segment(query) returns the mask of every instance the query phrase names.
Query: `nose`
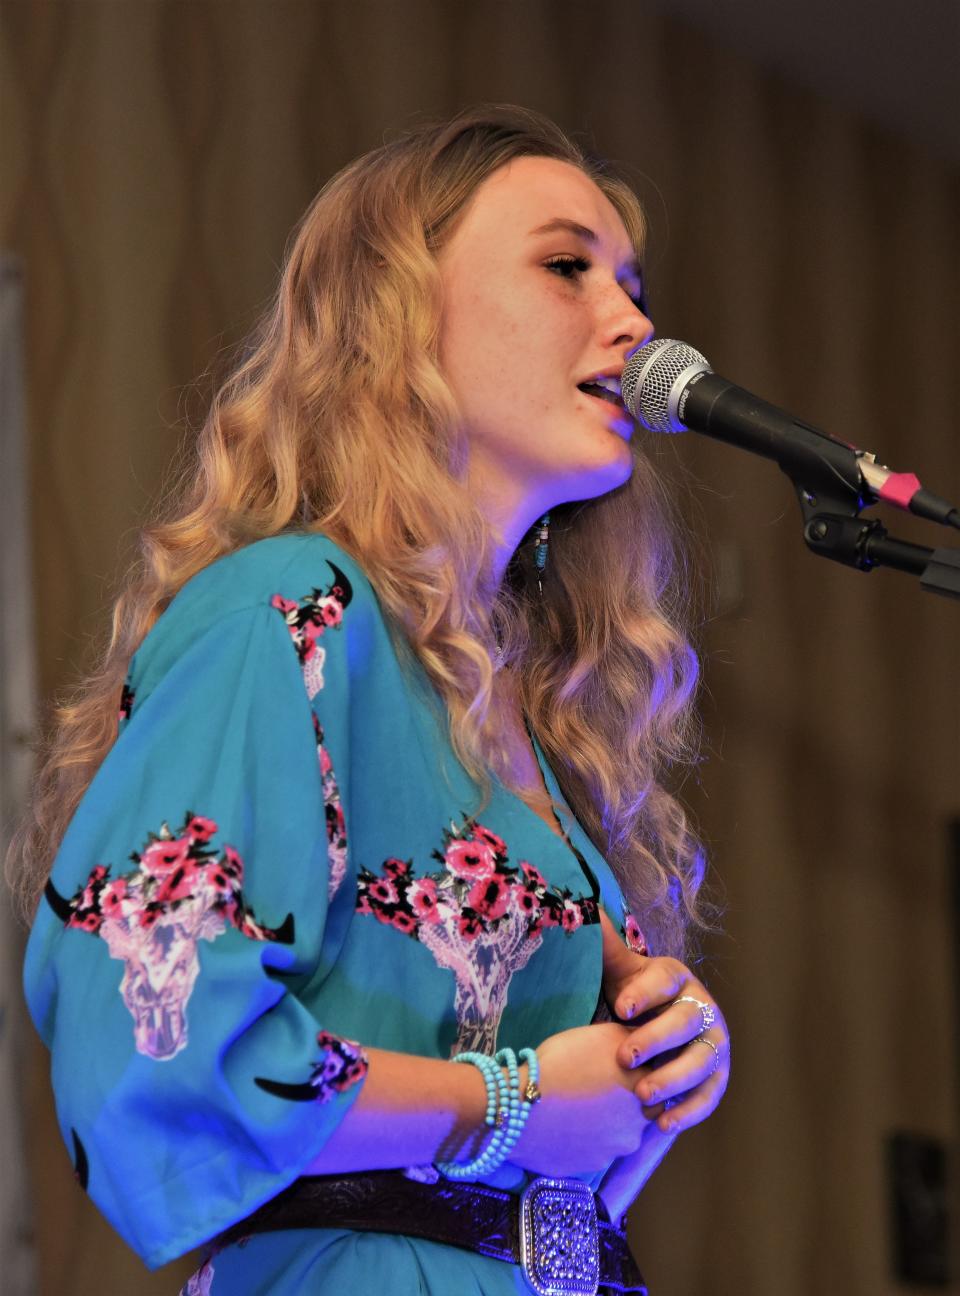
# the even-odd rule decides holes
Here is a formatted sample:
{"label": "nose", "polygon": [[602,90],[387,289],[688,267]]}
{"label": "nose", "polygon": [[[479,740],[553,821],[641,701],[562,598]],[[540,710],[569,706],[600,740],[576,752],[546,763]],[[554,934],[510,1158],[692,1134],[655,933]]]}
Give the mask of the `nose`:
{"label": "nose", "polygon": [[625,355],[650,341],[654,333],[654,325],[620,285],[616,285],[607,302],[602,324],[602,342],[609,347],[626,347]]}

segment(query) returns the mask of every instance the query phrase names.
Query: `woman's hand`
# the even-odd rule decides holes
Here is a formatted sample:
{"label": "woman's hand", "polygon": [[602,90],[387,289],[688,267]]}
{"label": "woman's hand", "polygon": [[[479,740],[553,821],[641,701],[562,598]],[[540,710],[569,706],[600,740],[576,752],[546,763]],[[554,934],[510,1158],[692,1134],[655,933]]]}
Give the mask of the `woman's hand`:
{"label": "woman's hand", "polygon": [[537,1049],[542,1097],[532,1106],[523,1132],[509,1160],[536,1174],[562,1175],[588,1174],[608,1166],[612,1160],[636,1153],[649,1122],[636,1091],[638,1074],[618,1060],[633,1031],[618,1023],[600,1023],[566,1030],[547,1038]]}
{"label": "woman's hand", "polygon": [[[618,1046],[617,1059],[625,1069],[642,1068],[635,1091],[646,1109],[659,1108],[657,1123],[664,1133],[680,1132],[707,1118],[718,1105],[729,1079],[730,1048],[729,1035],[721,1011],[702,983],[678,960],[666,957],[649,958],[628,950],[601,909],[601,926],[603,937],[603,992],[617,1019],[636,1023]],[[704,1013],[690,998],[710,1006],[716,1021],[704,1031]]]}
{"label": "woman's hand", "polygon": [[[730,1042],[725,1020],[711,995],[684,965],[674,958],[649,958],[628,950],[601,909],[603,944],[603,991],[610,1008],[621,1021],[638,1023],[627,1029],[617,1048],[617,1062],[637,1076],[634,1090],[651,1125],[646,1128],[636,1151],[615,1161],[599,1189],[613,1220],[618,1218],[643,1187],[678,1133],[706,1119],[717,1106],[729,1082]],[[704,1032],[702,1010],[686,997],[708,1004],[716,1019]]]}

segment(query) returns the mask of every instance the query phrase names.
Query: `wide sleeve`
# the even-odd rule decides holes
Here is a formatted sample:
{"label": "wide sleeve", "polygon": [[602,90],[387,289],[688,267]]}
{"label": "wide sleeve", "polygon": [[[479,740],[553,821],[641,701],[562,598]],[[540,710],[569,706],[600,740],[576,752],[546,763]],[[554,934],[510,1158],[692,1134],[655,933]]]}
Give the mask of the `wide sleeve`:
{"label": "wide sleeve", "polygon": [[[323,1028],[298,995],[320,966],[342,814],[311,693],[310,668],[316,672],[318,625],[305,632],[285,600],[267,598],[199,626],[171,654],[139,652],[124,696],[121,732],[69,824],[29,941],[24,980],[32,1016],[49,1048],[59,1121],[79,1179],[106,1217],[151,1267],[162,1264],[240,1220],[295,1179],[320,1150],[363,1086],[367,1063],[360,1046]],[[318,619],[336,630],[337,598],[317,592]],[[326,679],[328,707],[346,725],[347,698],[330,696],[338,680]]]}

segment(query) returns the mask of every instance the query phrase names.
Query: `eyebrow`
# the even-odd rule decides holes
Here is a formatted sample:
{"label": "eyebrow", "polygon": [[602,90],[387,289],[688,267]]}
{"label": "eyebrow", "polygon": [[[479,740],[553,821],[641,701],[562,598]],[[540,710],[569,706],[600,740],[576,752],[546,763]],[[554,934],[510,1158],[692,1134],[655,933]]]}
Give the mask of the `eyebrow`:
{"label": "eyebrow", "polygon": [[[555,218],[529,231],[531,236],[535,236],[563,231],[569,232],[591,245],[596,245],[599,241],[598,235],[594,230],[568,218]],[[631,273],[643,283],[643,269],[637,256],[633,255],[625,265],[625,269]]]}
{"label": "eyebrow", "polygon": [[596,232],[572,220],[564,218],[555,218],[530,231],[531,235],[537,235],[563,231],[571,232],[590,244],[597,244],[598,238]]}

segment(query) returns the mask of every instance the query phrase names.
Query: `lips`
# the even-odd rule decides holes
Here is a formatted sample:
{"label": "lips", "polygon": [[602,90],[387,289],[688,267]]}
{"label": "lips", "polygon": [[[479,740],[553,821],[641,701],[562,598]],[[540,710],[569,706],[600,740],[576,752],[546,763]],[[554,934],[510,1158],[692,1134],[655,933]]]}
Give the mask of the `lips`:
{"label": "lips", "polygon": [[617,392],[596,382],[585,382],[578,384],[578,388],[587,394],[606,401],[623,410],[623,404],[619,394],[619,383]]}

